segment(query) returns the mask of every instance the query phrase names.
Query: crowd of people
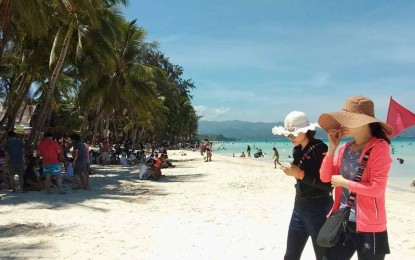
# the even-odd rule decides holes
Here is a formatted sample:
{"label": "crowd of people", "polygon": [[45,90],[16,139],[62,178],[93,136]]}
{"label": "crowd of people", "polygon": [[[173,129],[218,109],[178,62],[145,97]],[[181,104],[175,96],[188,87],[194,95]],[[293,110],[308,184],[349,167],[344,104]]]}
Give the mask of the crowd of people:
{"label": "crowd of people", "polygon": [[[388,175],[392,162],[389,136],[394,132],[391,126],[375,118],[373,101],[363,96],[353,96],[346,99],[341,111],[321,114],[317,124],[310,123],[305,112],[292,111],[285,117],[284,126],[273,127],[272,133],[276,135],[283,135],[293,144],[292,161],[289,166],[280,164],[278,149],[273,149],[274,167],[279,167],[287,176],[295,179],[295,199],[288,229],[286,251],[284,259],[300,259],[307,240],[311,238],[316,259],[349,259],[357,252],[358,259],[384,259],[386,254],[390,253],[386,223],[385,194]],[[37,148],[38,155],[42,158],[41,163],[45,189],[51,193],[51,180],[53,176],[59,193],[64,194],[62,188],[61,163],[66,163],[66,172],[72,166],[75,183],[74,189],[89,189],[89,163],[98,163],[104,166],[114,164],[123,165],[140,164],[138,178],[144,180],[159,180],[164,177],[160,169],[166,167],[174,167],[168,159],[167,150],[161,146],[155,153],[149,145],[140,145],[136,151],[131,147],[131,143],[117,144],[112,145],[108,139],[103,140],[98,149],[92,149],[76,134],[71,135],[71,146],[64,142],[60,144],[47,132]],[[28,184],[37,185],[39,179],[34,175],[36,162],[35,156],[26,158],[23,142],[11,131],[4,150],[0,152],[0,162],[3,166],[2,179],[12,191],[17,192],[14,176],[19,175],[19,184],[22,192]],[[349,207],[350,213],[344,221],[344,230],[339,241],[332,247],[325,247],[319,244],[317,240],[319,233],[327,218],[335,212]],[[212,142],[207,139],[200,146],[200,152],[206,162],[212,161]],[[327,132],[328,145],[315,137],[317,125]],[[251,157],[251,149],[248,144],[246,156],[243,152],[240,157]],[[263,156],[262,150],[258,148],[253,157]],[[67,157],[69,148],[71,148],[71,159]],[[341,142],[343,138],[348,138],[345,142]]]}
{"label": "crowd of people", "polygon": [[[139,167],[140,173],[137,177],[141,179],[145,179],[158,180],[164,176],[160,173],[162,168],[175,167],[168,159],[167,150],[165,146],[161,145],[156,150],[154,145],[148,144],[147,145],[139,144],[136,150],[133,149],[133,145],[129,142],[111,144],[109,138],[103,139],[97,147],[91,147],[88,142],[84,141],[79,134],[75,133],[69,137],[57,139],[52,133],[48,132],[44,134],[43,138],[33,152],[26,152],[24,142],[14,131],[10,131],[4,149],[0,149],[0,189],[9,189],[13,192],[23,193],[29,191],[35,191],[46,190],[46,193],[53,193],[52,189],[56,186],[58,194],[67,194],[63,189],[62,183],[69,183],[71,189],[76,190],[80,189],[89,190],[89,176],[95,173],[90,167],[91,164],[97,164],[102,166],[117,165],[125,166],[134,165]],[[18,184],[14,183],[16,175],[18,178]]]}

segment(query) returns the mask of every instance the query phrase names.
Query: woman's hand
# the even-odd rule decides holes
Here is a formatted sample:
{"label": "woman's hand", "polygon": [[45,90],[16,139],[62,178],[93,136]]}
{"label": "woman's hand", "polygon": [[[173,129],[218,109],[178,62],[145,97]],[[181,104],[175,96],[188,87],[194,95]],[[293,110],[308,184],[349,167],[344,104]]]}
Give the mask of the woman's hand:
{"label": "woman's hand", "polygon": [[301,169],[297,166],[293,164],[290,165],[292,166],[288,167],[282,166],[281,168],[286,175],[289,176],[296,177],[299,172],[301,172]]}
{"label": "woman's hand", "polygon": [[333,175],[331,180],[332,186],[333,187],[341,187],[348,188],[348,184],[350,181],[346,179],[341,175]]}
{"label": "woman's hand", "polygon": [[328,153],[333,156],[339,144],[342,137],[342,133],[340,129],[330,129],[332,130],[328,131],[328,136],[329,146]]}

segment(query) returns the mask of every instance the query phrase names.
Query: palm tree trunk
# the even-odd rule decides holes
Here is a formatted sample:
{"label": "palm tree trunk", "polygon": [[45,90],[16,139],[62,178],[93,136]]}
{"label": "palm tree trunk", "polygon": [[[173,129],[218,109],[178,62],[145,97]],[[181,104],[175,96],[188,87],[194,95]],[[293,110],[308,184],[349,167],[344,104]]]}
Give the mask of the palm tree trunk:
{"label": "palm tree trunk", "polygon": [[[5,103],[6,105],[6,111],[4,117],[0,120],[0,125],[4,125],[7,119],[7,124],[5,130],[7,132],[14,129],[15,121],[20,108],[22,105],[24,100],[27,96],[27,94],[30,88],[31,84],[32,77],[26,74],[24,74],[15,93],[9,94]],[[1,137],[0,144],[5,140],[6,134]]]}
{"label": "palm tree trunk", "polygon": [[40,108],[39,114],[37,118],[35,119],[33,124],[31,133],[28,141],[29,145],[34,146],[34,141],[45,121],[47,112],[54,93],[58,77],[60,73],[63,66],[73,33],[73,27],[70,25],[66,34],[58,60],[50,78],[49,84],[47,84],[46,91],[46,95],[43,104]]}

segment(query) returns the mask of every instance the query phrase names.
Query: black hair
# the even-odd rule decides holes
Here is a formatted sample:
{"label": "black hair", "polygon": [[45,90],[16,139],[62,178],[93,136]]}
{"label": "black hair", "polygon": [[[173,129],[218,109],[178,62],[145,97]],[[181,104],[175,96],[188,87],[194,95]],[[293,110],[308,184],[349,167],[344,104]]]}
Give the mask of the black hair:
{"label": "black hair", "polygon": [[312,139],[313,139],[316,133],[316,131],[312,130],[308,130],[306,133],[307,138],[311,140]]}
{"label": "black hair", "polygon": [[381,124],[377,122],[372,122],[374,123],[370,123],[369,126],[372,136],[376,137],[376,138],[385,140],[388,144],[391,144],[391,142],[383,128]]}
{"label": "black hair", "polygon": [[72,134],[71,134],[70,138],[75,141],[77,141],[81,140],[81,138],[79,134],[75,133],[74,133]]}
{"label": "black hair", "polygon": [[17,134],[13,131],[9,131],[8,133],[8,137],[12,137],[13,138],[17,136]]}
{"label": "black hair", "polygon": [[54,137],[53,133],[49,132],[47,132],[44,134],[44,138],[52,137],[53,138]]}

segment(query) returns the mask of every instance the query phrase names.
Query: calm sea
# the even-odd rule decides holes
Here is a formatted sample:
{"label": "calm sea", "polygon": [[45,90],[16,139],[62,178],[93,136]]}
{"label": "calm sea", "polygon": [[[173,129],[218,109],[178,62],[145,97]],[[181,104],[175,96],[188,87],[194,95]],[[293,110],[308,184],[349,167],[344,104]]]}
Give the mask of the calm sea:
{"label": "calm sea", "polygon": [[[415,188],[411,188],[410,184],[415,178],[415,145],[415,137],[408,138],[408,137],[403,138],[397,137],[392,139],[392,156],[393,162],[389,177],[388,183],[390,188],[401,190],[407,190],[415,192]],[[251,153],[252,159],[264,161],[270,163],[271,167],[273,166],[273,152],[272,148],[275,147],[278,149],[280,156],[280,161],[287,163],[291,161],[290,157],[292,153],[292,144],[287,140],[276,140],[274,141],[252,141],[230,142],[214,142],[213,152],[231,156],[239,157],[243,151],[246,153],[247,145],[251,145]],[[257,148],[263,149],[264,157],[254,158],[253,155],[256,151]],[[404,163],[400,164],[397,158],[404,158]],[[326,143],[328,141],[323,139]]]}

